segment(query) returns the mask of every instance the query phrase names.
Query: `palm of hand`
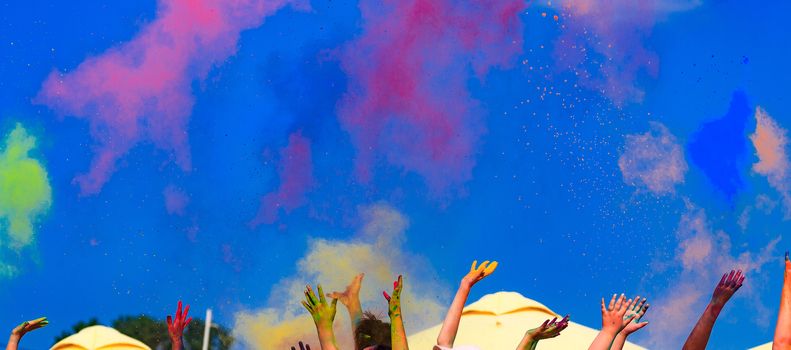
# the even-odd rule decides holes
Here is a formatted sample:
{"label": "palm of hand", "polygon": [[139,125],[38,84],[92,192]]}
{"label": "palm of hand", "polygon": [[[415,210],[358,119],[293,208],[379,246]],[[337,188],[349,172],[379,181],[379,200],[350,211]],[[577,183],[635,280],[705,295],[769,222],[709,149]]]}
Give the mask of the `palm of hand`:
{"label": "palm of hand", "polygon": [[318,285],[318,296],[313,292],[312,288],[308,285],[304,293],[306,298],[306,300],[301,303],[310,313],[316,324],[327,324],[331,325],[333,323],[336,313],[337,298],[333,298],[332,302],[328,303],[324,295],[321,285]]}
{"label": "palm of hand", "polygon": [[625,315],[624,314],[624,319],[633,319],[634,322],[629,323],[624,327],[623,332],[628,335],[642,328],[648,324],[647,322],[640,322],[642,318],[645,314],[649,308],[649,304],[646,303],[647,299],[643,298],[642,299],[638,296],[635,300],[635,302],[632,307],[631,306]]}
{"label": "palm of hand", "polygon": [[471,286],[475,284],[481,280],[494,272],[498,265],[496,261],[490,263],[489,261],[485,261],[476,267],[477,261],[476,259],[472,264],[471,268],[467,275],[462,279],[463,283]]}
{"label": "palm of hand", "polygon": [[12,334],[21,337],[30,331],[38,329],[43,327],[49,324],[49,322],[46,317],[42,317],[37,319],[26,321],[16,327],[12,330]]}
{"label": "palm of hand", "polygon": [[388,313],[391,318],[400,316],[401,312],[400,296],[403,288],[403,279],[400,275],[397,280],[393,284],[393,293],[391,297],[386,291],[383,291],[383,295],[388,302]]}
{"label": "palm of hand", "polygon": [[559,323],[556,318],[551,321],[547,320],[540,326],[534,329],[528,330],[528,334],[535,340],[539,340],[557,337],[563,329],[564,330],[568,325],[569,317],[567,314]]}
{"label": "palm of hand", "polygon": [[714,304],[723,305],[727,302],[742,285],[745,278],[741,270],[735,271],[733,270],[729,273],[724,274],[721,280],[715,288],[712,297],[712,301]]}
{"label": "palm of hand", "polygon": [[346,288],[344,292],[337,292],[329,293],[327,296],[331,298],[337,298],[340,302],[348,307],[352,303],[357,300],[359,300],[359,294],[364,274],[360,273],[362,274],[358,274]]}
{"label": "palm of hand", "polygon": [[614,294],[610,302],[608,307],[605,307],[604,300],[602,298],[602,329],[608,329],[613,330],[617,333],[624,329],[633,319],[633,317],[624,317],[628,309],[632,307],[633,303],[632,299],[625,300],[625,296],[621,294],[620,298],[616,299],[617,295]]}

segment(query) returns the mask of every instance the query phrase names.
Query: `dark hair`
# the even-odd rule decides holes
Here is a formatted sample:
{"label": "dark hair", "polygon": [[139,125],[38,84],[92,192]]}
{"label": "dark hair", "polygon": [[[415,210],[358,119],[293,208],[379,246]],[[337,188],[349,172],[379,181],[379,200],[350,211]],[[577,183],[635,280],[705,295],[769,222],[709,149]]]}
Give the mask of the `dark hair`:
{"label": "dark hair", "polygon": [[355,342],[358,347],[357,350],[361,350],[370,346],[376,346],[376,350],[389,350],[391,347],[391,337],[390,324],[381,320],[374,314],[368,311],[365,311],[355,333]]}

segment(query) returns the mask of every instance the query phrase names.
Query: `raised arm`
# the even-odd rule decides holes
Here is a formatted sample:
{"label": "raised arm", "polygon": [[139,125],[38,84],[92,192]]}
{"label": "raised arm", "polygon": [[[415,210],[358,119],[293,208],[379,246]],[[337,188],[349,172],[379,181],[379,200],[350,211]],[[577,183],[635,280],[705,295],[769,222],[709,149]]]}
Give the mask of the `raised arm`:
{"label": "raised arm", "polygon": [[618,333],[631,323],[635,316],[634,315],[625,317],[626,311],[634,304],[632,299],[626,300],[623,293],[618,299],[616,294],[614,294],[609,304],[606,308],[603,297],[601,301],[602,323],[602,328],[590,346],[588,350],[609,350],[612,345],[615,338]]}
{"label": "raised arm", "polygon": [[[364,275],[365,274],[361,273],[356,275],[350,284],[346,288],[344,292],[337,292],[328,293],[327,297],[338,299],[347,308],[351,322],[351,328],[353,337],[357,343],[358,338],[355,336],[363,315],[359,295]],[[360,348],[359,344],[355,343],[355,348],[358,349]]]}
{"label": "raised arm", "polygon": [[168,328],[169,336],[171,340],[172,350],[182,350],[182,338],[183,332],[190,322],[192,318],[187,318],[189,308],[189,304],[185,307],[182,314],[182,302],[179,300],[177,307],[177,311],[173,319],[169,314],[166,318]]}
{"label": "raised arm", "polygon": [[733,270],[729,273],[724,274],[714,291],[712,298],[708,305],[688,337],[682,349],[685,350],[701,350],[705,349],[715,322],[726,303],[741,286],[745,278],[742,274],[741,270],[735,271]]}
{"label": "raised arm", "polygon": [[22,337],[27,333],[33,330],[41,328],[49,324],[49,323],[46,317],[42,317],[37,319],[23,322],[12,330],[11,334],[9,338],[6,350],[17,350]]}
{"label": "raised arm", "polygon": [[309,284],[304,292],[306,300],[302,301],[302,305],[306,308],[313,318],[317,331],[320,344],[322,350],[337,350],[338,348],[334,334],[333,328],[333,324],[336,313],[336,308],[338,299],[334,298],[328,303],[323,292],[321,285],[317,285],[318,291],[318,298]]}
{"label": "raised arm", "polygon": [[649,304],[646,303],[647,299],[637,296],[634,303],[627,311],[624,317],[627,318],[631,317],[635,320],[631,323],[630,323],[622,330],[617,335],[610,349],[613,350],[622,350],[627,337],[638,330],[646,326],[649,322],[641,322],[641,320],[649,308]]}
{"label": "raised arm", "polygon": [[552,320],[546,320],[538,327],[527,331],[517,348],[517,350],[535,350],[539,340],[553,338],[559,335],[561,331],[568,327],[569,317],[567,314],[561,321],[557,322],[557,317]]}
{"label": "raised arm", "polygon": [[392,350],[408,350],[408,345],[402,317],[400,298],[403,287],[403,279],[400,275],[394,283],[393,293],[391,297],[386,291],[383,291],[383,295],[388,302],[388,312],[391,322],[391,346]]}
{"label": "raised arm", "polygon": [[476,267],[477,261],[474,261],[469,272],[462,280],[450,307],[448,311],[437,339],[437,345],[448,348],[452,348],[456,337],[462,312],[472,286],[485,277],[491,274],[495,270],[498,265],[496,261],[489,264],[489,261],[484,261],[480,266]]}
{"label": "raised arm", "polygon": [[791,262],[789,259],[789,253],[786,251],[785,259],[784,279],[776,328],[773,343],[773,350],[787,350],[791,349]]}

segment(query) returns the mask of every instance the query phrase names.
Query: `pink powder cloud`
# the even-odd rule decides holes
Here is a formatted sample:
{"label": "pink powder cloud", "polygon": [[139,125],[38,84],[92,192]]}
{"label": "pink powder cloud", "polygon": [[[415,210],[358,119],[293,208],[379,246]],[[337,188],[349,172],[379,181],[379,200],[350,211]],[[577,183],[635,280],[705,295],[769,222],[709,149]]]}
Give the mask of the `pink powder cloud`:
{"label": "pink powder cloud", "polygon": [[758,107],[755,112],[756,124],[756,128],[754,133],[749,136],[755,148],[758,161],[753,165],[752,169],[757,173],[766,176],[768,183],[782,195],[785,208],[785,218],[791,218],[791,190],[789,172],[789,160],[785,149],[788,143],[787,136],[787,131],[777,124],[777,122],[762,108]]}
{"label": "pink powder cloud", "polygon": [[522,50],[522,24],[519,15],[526,5],[523,0],[468,0],[462,1],[440,0],[361,0],[360,7],[364,23],[362,35],[343,47],[340,52],[342,68],[348,75],[349,87],[338,106],[341,125],[349,132],[356,149],[356,175],[361,182],[369,182],[373,177],[374,167],[381,161],[423,177],[431,191],[439,194],[470,179],[475,160],[475,149],[484,130],[482,111],[467,89],[467,83],[473,74],[482,79],[493,66],[509,66]]}
{"label": "pink powder cloud", "polygon": [[163,194],[165,202],[165,206],[168,214],[173,215],[177,215],[181,216],[185,214],[185,209],[189,202],[189,197],[184,191],[179,188],[172,185],[169,185],[163,190]]}
{"label": "pink powder cloud", "polygon": [[186,171],[192,168],[186,128],[194,101],[191,91],[191,83],[205,78],[212,67],[221,63],[236,52],[240,31],[260,25],[265,17],[293,1],[289,0],[259,1],[252,0],[160,0],[156,19],[142,28],[141,32],[130,41],[112,48],[97,56],[88,58],[68,73],[53,71],[45,81],[35,101],[47,105],[58,113],[88,120],[91,134],[96,142],[94,148],[95,154],[89,171],[74,178],[83,195],[97,194],[116,169],[116,162],[139,142],[149,141],[159,148],[171,153],[176,164]]}
{"label": "pink powder cloud", "polygon": [[288,146],[281,149],[279,163],[277,171],[280,183],[276,190],[262,197],[258,214],[250,223],[250,227],[256,227],[262,224],[273,224],[278,220],[281,209],[286,213],[307,204],[306,192],[314,185],[312,158],[310,140],[302,136],[301,131],[290,134]]}
{"label": "pink powder cloud", "polygon": [[650,130],[643,134],[631,134],[625,136],[625,142],[623,151],[619,157],[618,164],[622,174],[624,182],[639,188],[644,188],[657,195],[674,193],[676,185],[684,182],[685,173],[688,169],[683,150],[675,138],[663,124],[652,121]]}
{"label": "pink powder cloud", "polygon": [[698,318],[722,274],[733,269],[742,269],[747,276],[744,286],[738,293],[748,301],[756,312],[753,321],[758,324],[765,324],[773,316],[772,311],[762,304],[759,289],[763,286],[751,273],[759,272],[770,260],[779,258],[775,255],[776,244],[781,240],[779,236],[769,242],[761,250],[750,251],[742,247],[735,247],[739,252],[734,254],[729,234],[723,231],[712,231],[703,210],[687,202],[687,212],[682,215],[676,234],[678,242],[674,259],[670,264],[650,273],[660,273],[669,268],[680,270],[679,274],[649,302],[653,306],[648,316],[653,324],[647,328],[648,338],[647,346],[651,348],[679,348]]}
{"label": "pink powder cloud", "polygon": [[559,0],[562,11],[563,34],[557,40],[555,49],[556,67],[561,70],[569,70],[578,73],[580,85],[600,91],[617,105],[633,101],[639,102],[643,99],[644,91],[637,86],[637,77],[641,72],[653,77],[658,76],[659,58],[656,53],[646,48],[644,42],[650,35],[655,24],[669,14],[690,9],[699,5],[699,0],[647,0],[643,1],[623,0],[596,1],[592,0]]}

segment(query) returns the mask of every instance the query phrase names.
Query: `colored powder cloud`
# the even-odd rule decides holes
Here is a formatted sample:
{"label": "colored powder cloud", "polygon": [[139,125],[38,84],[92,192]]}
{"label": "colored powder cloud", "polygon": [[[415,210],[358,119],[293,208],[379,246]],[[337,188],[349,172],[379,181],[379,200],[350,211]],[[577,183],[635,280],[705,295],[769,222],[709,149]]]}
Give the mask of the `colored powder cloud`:
{"label": "colored powder cloud", "polygon": [[579,84],[591,89],[600,91],[617,105],[632,101],[640,102],[643,98],[645,92],[637,86],[638,74],[642,72],[652,77],[658,76],[659,58],[656,53],[646,48],[644,41],[649,37],[653,28],[658,21],[670,14],[695,8],[700,4],[700,0],[653,0],[643,1],[621,0],[600,1],[588,0],[561,0],[557,2],[562,8],[562,33],[556,41],[554,54],[557,69],[572,71],[579,77]]}
{"label": "colored powder cloud", "polygon": [[703,123],[699,129],[691,136],[687,148],[688,153],[692,161],[705,175],[713,186],[724,194],[728,201],[732,201],[737,193],[744,187],[744,181],[742,177],[742,169],[746,162],[747,146],[746,128],[748,119],[752,113],[746,94],[741,91],[736,91],[732,96],[729,109],[725,115],[718,119]]}
{"label": "colored powder cloud", "polygon": [[737,255],[732,255],[732,247],[729,235],[722,231],[713,232],[710,228],[704,211],[687,202],[687,213],[682,215],[676,234],[678,242],[673,261],[668,264],[658,263],[659,268],[650,273],[661,273],[668,269],[681,270],[671,283],[655,283],[655,285],[667,285],[650,302],[652,306],[649,317],[651,324],[647,329],[647,347],[652,348],[680,348],[707,302],[722,274],[733,269],[741,269],[747,276],[745,283],[739,294],[748,301],[755,312],[753,322],[760,325],[767,325],[773,315],[772,311],[761,302],[759,288],[764,284],[757,280],[749,273],[759,271],[772,259],[777,259],[775,248],[781,237],[775,238],[757,252],[743,251]]}
{"label": "colored powder cloud", "polygon": [[778,125],[766,111],[759,107],[755,110],[756,128],[754,133],[749,136],[756,151],[758,162],[753,165],[752,169],[757,173],[766,176],[768,183],[782,195],[785,208],[785,219],[791,218],[791,191],[789,173],[789,160],[785,150],[787,143],[787,131]]}
{"label": "colored powder cloud", "polygon": [[[27,133],[21,124],[17,125],[6,138],[4,147],[0,153],[0,228],[4,234],[0,238],[0,246],[7,247],[17,250],[31,244],[34,238],[34,225],[37,219],[49,209],[52,201],[52,193],[47,172],[43,164],[38,160],[30,157],[29,153],[36,148],[36,139]],[[0,265],[0,275],[12,272],[13,267]]]}
{"label": "colored powder cloud", "polygon": [[191,91],[191,82],[203,80],[213,66],[221,64],[236,51],[240,32],[260,25],[265,17],[294,1],[288,0],[263,1],[243,0],[160,0],[156,19],[142,28],[141,32],[130,41],[84,61],[77,68],[65,73],[53,71],[45,81],[35,101],[47,105],[58,113],[86,119],[90,126],[90,133],[97,143],[90,170],[74,178],[84,195],[97,194],[116,169],[116,162],[136,145],[142,142],[151,142],[157,147],[171,153],[176,164],[186,171],[191,168],[187,126],[194,100]]}
{"label": "colored powder cloud", "polygon": [[618,161],[619,166],[625,183],[640,188],[644,188],[657,195],[674,193],[676,184],[683,183],[685,174],[688,169],[681,146],[677,143],[676,139],[663,124],[656,122],[651,122],[651,130],[643,134],[636,134],[626,135],[624,149]]}
{"label": "colored powder cloud", "polygon": [[480,79],[494,66],[508,67],[521,51],[523,26],[519,14],[526,7],[523,0],[452,1],[448,0],[392,0],[382,1],[362,0],[360,4],[364,24],[363,35],[342,47],[340,54],[342,68],[348,75],[348,90],[339,102],[338,111],[342,127],[348,131],[356,148],[356,175],[361,182],[372,180],[375,165],[380,161],[422,176],[433,193],[442,194],[470,179],[475,161],[475,149],[484,130],[482,111],[467,89],[467,83],[473,71]]}
{"label": "colored powder cloud", "polygon": [[163,195],[165,202],[166,211],[171,215],[175,215],[184,216],[186,208],[189,202],[189,197],[184,191],[177,187],[173,185],[168,185],[163,191]]}
{"label": "colored powder cloud", "polygon": [[[304,299],[303,292],[306,284],[322,283],[325,292],[344,289],[356,274],[364,271],[365,275],[360,297],[364,309],[373,311],[387,319],[386,302],[381,295],[381,291],[392,287],[392,282],[399,273],[404,275],[405,287],[402,297],[407,333],[425,328],[439,322],[446,307],[439,301],[447,298],[447,286],[437,285],[437,278],[424,258],[410,254],[403,249],[402,244],[409,221],[399,212],[384,203],[361,208],[362,226],[354,237],[349,240],[332,240],[314,239],[309,242],[308,251],[297,263],[297,270],[293,275],[283,279],[273,287],[267,307],[257,310],[241,311],[236,314],[234,332],[249,348],[262,349],[286,349],[300,341],[312,344],[318,344],[314,325],[310,316],[299,303]],[[349,317],[339,302],[335,325],[335,333],[341,348],[353,348]]]}
{"label": "colored powder cloud", "polygon": [[272,224],[278,220],[281,210],[287,214],[307,203],[306,193],[314,185],[312,157],[310,140],[302,136],[301,132],[296,132],[289,135],[289,144],[280,151],[280,157],[277,171],[280,182],[279,187],[273,192],[269,193],[262,197],[258,215],[249,223],[253,228],[261,224]]}

